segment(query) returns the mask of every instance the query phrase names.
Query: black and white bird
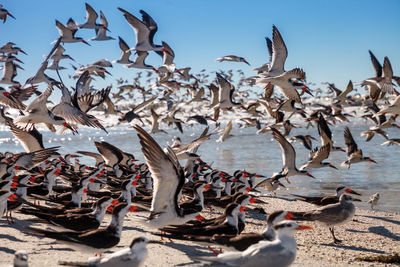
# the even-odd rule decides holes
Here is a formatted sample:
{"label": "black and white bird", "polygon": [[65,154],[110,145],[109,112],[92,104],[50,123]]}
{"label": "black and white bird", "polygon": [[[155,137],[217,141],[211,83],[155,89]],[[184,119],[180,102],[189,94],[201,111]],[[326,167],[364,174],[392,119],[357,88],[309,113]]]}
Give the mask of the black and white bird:
{"label": "black and white bird", "polygon": [[283,167],[281,172],[274,174],[271,178],[272,180],[276,180],[285,177],[288,181],[288,177],[292,176],[301,175],[308,176],[314,178],[308,171],[304,170],[298,170],[296,166],[296,153],[293,147],[285,137],[277,130],[273,128],[271,128],[272,132],[273,132],[273,136],[280,146],[282,151],[282,155]]}
{"label": "black and white bird", "polygon": [[345,143],[347,147],[347,160],[341,164],[343,165],[341,166],[348,166],[349,169],[351,165],[351,164],[368,161],[369,162],[377,163],[376,161],[369,157],[364,157],[361,149],[358,149],[358,147],[348,127],[346,127],[344,131],[344,135]]}
{"label": "black and white bird", "polygon": [[181,190],[185,182],[184,172],[173,150],[168,146],[166,154],[153,138],[140,126],[136,125],[134,127],[138,134],[143,153],[154,182],[153,196],[151,206],[149,218],[137,218],[137,221],[152,228],[162,228],[168,225],[179,225],[191,220],[196,219],[201,220],[202,218],[199,214],[198,210],[189,208],[184,209],[178,205],[178,198],[181,193]]}
{"label": "black and white bird", "polygon": [[216,61],[221,62],[225,61],[236,62],[243,62],[247,64],[247,65],[251,65],[245,60],[245,58],[233,55],[226,55],[228,56],[224,56],[216,59]]}

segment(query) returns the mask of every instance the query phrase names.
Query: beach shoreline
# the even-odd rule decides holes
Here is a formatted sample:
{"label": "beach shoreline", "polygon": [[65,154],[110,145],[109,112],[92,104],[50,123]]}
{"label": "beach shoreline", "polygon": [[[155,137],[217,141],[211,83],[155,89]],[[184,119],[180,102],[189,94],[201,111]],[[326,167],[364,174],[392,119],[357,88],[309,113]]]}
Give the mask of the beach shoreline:
{"label": "beach shoreline", "polygon": [[[293,266],[372,266],[390,266],[383,263],[356,261],[356,257],[364,256],[387,255],[400,251],[400,214],[395,212],[376,211],[356,208],[356,213],[352,221],[334,228],[338,238],[343,240],[342,244],[337,245],[332,243],[332,238],[328,228],[313,222],[306,222],[316,228],[310,231],[301,231],[295,234],[298,246],[297,256]],[[16,250],[26,250],[29,255],[29,266],[57,266],[58,260],[71,261],[85,261],[90,256],[94,256],[94,251],[86,252],[81,251],[77,252],[68,244],[49,239],[26,234],[28,225],[32,225],[44,227],[50,227],[29,222],[34,216],[15,213],[16,224],[8,225],[4,217],[0,222],[0,266],[9,266],[12,262]],[[149,254],[143,266],[181,266],[198,265],[198,262],[193,262],[189,257],[202,256],[213,256],[212,252],[208,249],[206,244],[202,244],[190,241],[173,240],[170,242],[165,240],[165,245],[153,244],[148,244]],[[151,232],[156,233],[156,229],[144,228],[137,224],[129,213],[124,222],[124,228],[120,243],[108,251],[116,251],[128,246],[133,238],[144,235],[153,240],[160,240],[159,236],[152,235]],[[297,211],[303,211],[314,209],[313,205],[299,201],[289,201],[284,199],[269,197],[261,197],[259,198],[268,203],[254,206],[262,208],[268,213],[278,209]],[[246,214],[246,225],[245,232],[261,232],[265,226],[265,214],[250,212]],[[207,218],[221,213],[222,209],[215,210],[212,216],[207,208],[202,214]],[[102,226],[109,224],[110,216],[107,216]],[[214,249],[219,250],[219,245],[210,244]],[[146,212],[140,212],[139,215],[146,215]]]}

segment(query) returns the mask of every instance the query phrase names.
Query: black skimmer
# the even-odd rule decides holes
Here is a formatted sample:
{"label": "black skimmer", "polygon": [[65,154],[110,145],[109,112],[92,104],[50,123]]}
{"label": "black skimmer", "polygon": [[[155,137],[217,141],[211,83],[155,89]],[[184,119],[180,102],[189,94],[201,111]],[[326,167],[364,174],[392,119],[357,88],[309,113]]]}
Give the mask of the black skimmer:
{"label": "black skimmer", "polygon": [[112,218],[110,223],[108,227],[84,232],[58,231],[45,230],[43,229],[30,226],[29,229],[34,231],[33,234],[46,237],[69,242],[76,243],[81,245],[85,245],[97,249],[105,249],[113,247],[119,243],[123,226],[124,217],[127,212],[133,210],[130,206],[125,203],[120,203],[113,209]]}
{"label": "black skimmer", "polygon": [[273,128],[271,128],[272,132],[273,132],[273,136],[280,146],[282,151],[282,155],[283,167],[281,172],[273,175],[272,180],[275,180],[286,177],[287,181],[289,176],[301,175],[308,176],[314,178],[310,173],[305,170],[298,170],[296,166],[296,153],[293,147],[283,135],[277,130]]}
{"label": "black skimmer", "polygon": [[129,24],[135,32],[136,40],[137,42],[134,48],[129,49],[131,50],[144,51],[162,51],[164,46],[158,45],[154,45],[153,40],[154,36],[158,29],[158,27],[156,23],[151,16],[146,13],[146,12],[142,10],[138,11],[142,14],[142,21],[127,11],[121,8],[117,8],[124,14],[124,16]]}
{"label": "black skimmer", "polygon": [[156,228],[162,228],[168,225],[181,225],[188,221],[196,218],[200,220],[202,219],[197,210],[181,208],[178,204],[178,198],[185,181],[184,173],[174,152],[169,146],[167,149],[168,153],[166,154],[153,138],[143,129],[140,126],[136,125],[134,127],[138,134],[144,155],[152,177],[154,181],[153,197],[150,211],[151,211],[150,215],[147,219],[143,218],[137,220],[145,225]]}
{"label": "black skimmer", "polygon": [[109,197],[103,197],[96,201],[94,210],[90,213],[78,214],[71,213],[61,214],[57,214],[45,213],[37,210],[31,209],[22,209],[21,212],[27,214],[33,215],[37,217],[45,220],[55,225],[60,226],[75,231],[85,231],[94,230],[98,228],[102,222],[107,209],[111,204],[113,200]]}
{"label": "black skimmer", "polygon": [[399,115],[400,113],[400,96],[397,96],[393,102],[388,107],[384,108],[383,108],[378,112],[375,115],[376,117],[383,114],[383,115],[387,113],[390,114],[395,115]]}
{"label": "black skimmer", "polygon": [[296,257],[297,247],[297,243],[294,237],[295,230],[299,230],[314,229],[310,226],[300,225],[293,221],[283,221],[274,225],[273,227],[276,232],[276,238],[272,241],[261,241],[248,247],[247,249],[241,252],[228,252],[222,253],[215,257],[198,257],[192,258],[193,260],[210,262],[216,264],[220,264],[232,266],[290,266],[294,261]]}
{"label": "black skimmer", "polygon": [[124,122],[125,121],[130,122],[134,119],[136,118],[140,120],[141,120],[140,116],[137,113],[144,109],[148,106],[153,103],[158,96],[156,95],[154,95],[154,96],[144,101],[138,105],[128,112],[122,115],[119,119],[120,122]]}
{"label": "black skimmer", "polygon": [[105,16],[101,10],[100,13],[100,24],[103,26],[99,27],[101,28],[95,29],[96,34],[97,35],[89,40],[95,41],[99,41],[114,40],[115,38],[108,36],[107,35],[108,26],[108,22]]}
{"label": "black skimmer", "polygon": [[[297,68],[287,71],[280,75],[272,77],[268,77],[257,80],[257,84],[263,85],[270,83],[278,87],[284,96],[288,98],[289,100],[293,100],[298,103],[302,104],[300,96],[297,90],[297,85],[293,84],[292,79],[296,79],[300,81],[304,84],[306,74],[301,68]],[[312,95],[307,86],[303,85],[302,90],[307,93]]]}
{"label": "black skimmer", "polygon": [[59,32],[61,38],[61,42],[66,43],[70,43],[81,42],[90,46],[90,44],[82,38],[80,37],[75,37],[75,33],[77,32],[78,28],[78,27],[75,22],[72,18],[70,18],[67,23],[68,24],[64,25],[56,19],[56,26]]}
{"label": "black skimmer", "polygon": [[[344,186],[338,186],[336,190],[336,195],[322,196],[304,196],[293,194],[292,195],[296,197],[298,198],[296,199],[303,201],[319,206],[326,206],[326,205],[338,203],[339,201],[340,196],[346,193],[349,194],[362,195],[357,192],[351,189]],[[357,199],[353,199],[353,201],[357,201]]]}
{"label": "black skimmer", "polygon": [[355,213],[355,206],[352,201],[354,199],[349,195],[343,194],[339,199],[339,203],[327,205],[316,210],[305,212],[290,212],[294,214],[293,220],[298,220],[317,221],[323,224],[328,227],[332,235],[334,243],[338,243],[342,242],[334,236],[334,226],[343,224],[349,221],[351,221]]}
{"label": "black skimmer", "polygon": [[219,142],[223,142],[229,138],[233,136],[233,135],[230,134],[230,133],[232,129],[232,120],[230,120],[227,124],[225,128],[221,133],[220,137],[216,140],[217,144]]}
{"label": "black skimmer", "polygon": [[373,207],[377,205],[380,198],[380,194],[378,193],[376,193],[372,195],[371,196],[367,203],[371,205],[371,209],[373,209],[375,208]]}
{"label": "black skimmer", "polygon": [[216,59],[216,61],[221,62],[225,61],[236,62],[243,62],[247,64],[247,65],[251,65],[245,60],[245,58],[233,55],[226,55],[228,56],[224,56]]}
{"label": "black skimmer", "polygon": [[[336,146],[333,146],[332,135],[332,133],[325,119],[321,113],[318,114],[318,119],[317,123],[318,127],[318,132],[320,136],[321,142],[321,146],[325,146],[325,145],[329,144],[330,148],[330,152],[335,151],[340,151],[344,152],[345,151],[341,148]],[[310,155],[311,158],[314,155]]]}
{"label": "black skimmer", "polygon": [[15,137],[18,139],[25,150],[28,153],[43,149],[44,149],[43,141],[43,137],[41,133],[34,127],[33,127],[28,131],[26,131],[20,128],[13,123],[12,120],[7,120],[7,124]]}
{"label": "black skimmer", "polygon": [[349,169],[351,165],[351,164],[356,163],[367,161],[375,163],[378,163],[369,157],[364,157],[361,149],[358,149],[358,147],[354,140],[349,128],[347,127],[346,126],[344,133],[345,145],[346,143],[347,149],[347,160],[341,164],[343,165],[341,166],[348,166]]}
{"label": "black skimmer", "polygon": [[360,84],[365,84],[372,83],[376,85],[381,91],[381,92],[386,93],[393,94],[394,90],[392,81],[393,77],[393,72],[391,64],[388,57],[385,57],[382,69],[382,76],[378,77],[374,77],[366,79],[365,81]]}
{"label": "black skimmer", "polygon": [[145,63],[145,59],[146,59],[149,53],[146,51],[136,51],[135,55],[136,54],[137,55],[133,61],[133,62],[130,63],[125,65],[125,67],[130,68],[144,69],[148,69],[157,70],[151,65],[149,65]]}
{"label": "black skimmer", "polygon": [[9,62],[5,62],[3,69],[3,74],[0,80],[0,84],[19,85],[20,85],[20,83],[14,80],[14,79],[17,74],[17,67],[20,65],[16,65],[13,61],[7,61]]}
{"label": "black skimmer", "polygon": [[0,4],[0,20],[3,20],[3,23],[5,23],[8,15],[10,17],[14,19],[16,18],[7,10],[8,9],[3,8],[3,6],[4,5]]}
{"label": "black skimmer", "polygon": [[216,72],[216,75],[219,87],[218,96],[218,102],[216,106],[214,106],[214,109],[230,109],[234,107],[242,106],[242,104],[234,102],[233,99],[235,88],[231,83],[220,74]]}
{"label": "black skimmer", "polygon": [[5,88],[0,87],[0,103],[9,107],[16,109],[20,109],[22,110],[26,108],[26,107],[19,99],[15,97],[4,89]]}
{"label": "black skimmer", "polygon": [[300,170],[303,170],[313,168],[317,168],[330,167],[336,169],[337,169],[335,166],[328,162],[321,162],[324,160],[328,158],[330,153],[330,148],[328,143],[327,145],[323,146],[318,149],[317,149],[315,153],[312,153],[313,157],[309,159],[309,161],[304,164],[304,165],[300,167]]}

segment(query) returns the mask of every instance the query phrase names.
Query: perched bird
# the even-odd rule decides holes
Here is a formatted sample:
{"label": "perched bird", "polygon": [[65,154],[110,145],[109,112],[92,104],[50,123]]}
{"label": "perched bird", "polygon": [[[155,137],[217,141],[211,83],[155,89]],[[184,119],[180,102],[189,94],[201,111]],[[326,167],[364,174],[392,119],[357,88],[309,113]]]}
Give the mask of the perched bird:
{"label": "perched bird", "polygon": [[103,257],[90,257],[87,262],[81,262],[59,261],[58,263],[59,265],[74,266],[84,266],[91,267],[89,266],[104,267],[136,267],[141,266],[146,258],[148,253],[147,246],[148,243],[159,243],[161,242],[149,240],[145,237],[139,237],[133,239],[129,247],[115,252],[107,255],[103,255]]}
{"label": "perched bird", "polygon": [[16,267],[27,267],[29,266],[28,261],[28,253],[26,251],[22,250],[19,250],[15,252],[14,257],[13,266]]}
{"label": "perched bird", "polygon": [[292,264],[296,257],[297,244],[293,234],[297,230],[313,229],[311,226],[299,225],[295,222],[291,221],[283,221],[274,225],[273,228],[276,232],[276,238],[272,241],[261,241],[253,245],[252,245],[242,252],[227,252],[219,254],[217,257],[194,257],[193,260],[210,262],[232,266],[288,266]]}
{"label": "perched bird", "polygon": [[355,213],[355,207],[352,201],[354,199],[349,195],[344,194],[340,196],[338,203],[325,206],[319,209],[306,212],[290,212],[294,215],[292,219],[294,220],[298,220],[317,221],[328,227],[332,235],[334,243],[341,243],[342,241],[336,238],[334,234],[334,226],[343,224],[347,222],[351,221]]}
{"label": "perched bird", "polygon": [[380,194],[378,193],[376,193],[372,195],[368,201],[368,204],[371,204],[371,209],[373,209],[373,207],[377,205],[380,197]]}

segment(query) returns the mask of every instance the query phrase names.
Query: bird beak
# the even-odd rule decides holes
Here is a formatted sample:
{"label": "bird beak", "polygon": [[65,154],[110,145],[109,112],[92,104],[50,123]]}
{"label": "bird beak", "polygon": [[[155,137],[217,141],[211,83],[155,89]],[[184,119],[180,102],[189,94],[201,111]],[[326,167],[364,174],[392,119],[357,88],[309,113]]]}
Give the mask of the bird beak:
{"label": "bird beak", "polygon": [[14,19],[16,19],[11,13],[7,12],[7,15],[13,18]]}
{"label": "bird beak", "polygon": [[206,219],[202,216],[200,215],[197,215],[196,218],[197,221],[202,221]]}
{"label": "bird beak", "polygon": [[300,225],[295,229],[298,230],[310,230],[314,229],[314,227],[306,225]]}
{"label": "bird beak", "polygon": [[352,200],[354,201],[361,202],[363,201],[360,199],[353,198]]}
{"label": "bird beak", "polygon": [[361,196],[361,194],[357,192],[350,189],[346,189],[346,191],[345,189],[346,193],[351,194],[353,194]]}
{"label": "bird beak", "polygon": [[129,208],[129,212],[134,212],[138,210],[138,207],[133,205]]}
{"label": "bird beak", "polygon": [[69,124],[65,122],[63,125],[65,127],[66,127],[72,131],[72,133],[78,133],[76,129],[75,129]]}
{"label": "bird beak", "polygon": [[310,177],[315,179],[315,177],[309,173],[306,173],[306,175]]}
{"label": "bird beak", "polygon": [[83,39],[82,38],[82,43],[86,44],[90,46],[91,46],[88,42]]}
{"label": "bird beak", "polygon": [[302,89],[303,92],[305,92],[310,95],[314,97],[313,94],[312,94],[307,86],[304,86]]}
{"label": "bird beak", "polygon": [[372,159],[369,159],[369,161],[377,164],[378,163],[374,160]]}
{"label": "bird beak", "polygon": [[243,60],[243,62],[250,66],[250,64],[245,60]]}
{"label": "bird beak", "polygon": [[295,216],[290,212],[289,211],[285,217],[285,220],[290,220]]}
{"label": "bird beak", "polygon": [[283,184],[279,182],[278,181],[278,185],[282,186],[282,187],[286,188],[287,187]]}
{"label": "bird beak", "polygon": [[239,210],[239,212],[246,212],[244,211],[248,208],[245,206],[241,206]]}
{"label": "bird beak", "polygon": [[337,170],[337,167],[333,166],[335,165],[329,164],[328,166]]}
{"label": "bird beak", "polygon": [[[315,138],[311,136],[310,135],[310,139],[315,140],[317,139]],[[303,109],[303,111],[304,111],[304,110]]]}

